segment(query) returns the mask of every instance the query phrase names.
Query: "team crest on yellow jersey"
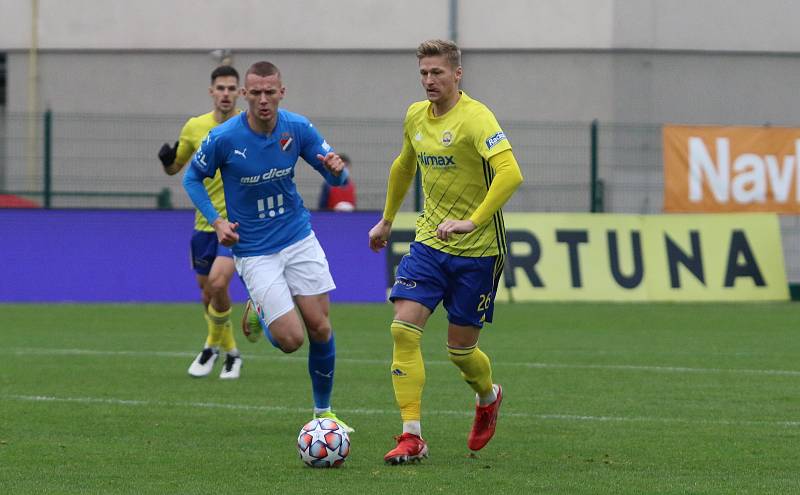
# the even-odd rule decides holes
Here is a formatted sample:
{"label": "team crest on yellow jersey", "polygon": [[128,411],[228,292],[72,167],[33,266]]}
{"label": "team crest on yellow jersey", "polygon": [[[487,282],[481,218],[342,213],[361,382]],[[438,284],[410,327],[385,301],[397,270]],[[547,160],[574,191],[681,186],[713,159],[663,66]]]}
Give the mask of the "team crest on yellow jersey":
{"label": "team crest on yellow jersey", "polygon": [[444,146],[450,146],[453,140],[453,135],[451,131],[449,130],[445,130],[442,135],[441,141]]}

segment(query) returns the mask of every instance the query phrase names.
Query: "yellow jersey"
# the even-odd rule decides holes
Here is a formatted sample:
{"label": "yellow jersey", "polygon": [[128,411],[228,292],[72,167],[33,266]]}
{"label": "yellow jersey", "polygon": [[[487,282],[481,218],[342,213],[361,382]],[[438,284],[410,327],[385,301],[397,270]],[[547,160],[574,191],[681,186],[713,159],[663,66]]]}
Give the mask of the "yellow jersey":
{"label": "yellow jersey", "polygon": [[[185,124],[180,134],[178,147],[176,155],[176,163],[187,164],[209,131],[220,124],[214,118],[213,111],[205,114],[190,118]],[[226,205],[220,172],[218,170],[215,176],[204,180],[204,184],[214,207],[221,216],[227,219]],[[196,209],[194,230],[209,232],[215,231],[200,212]]]}
{"label": "yellow jersey", "polygon": [[424,207],[416,222],[416,241],[449,254],[472,257],[492,256],[507,253],[502,211],[498,209],[491,219],[467,234],[455,234],[448,242],[436,238],[437,226],[446,219],[468,219],[485,198],[494,177],[494,170],[489,163],[489,158],[512,148],[494,115],[485,105],[461,92],[460,98],[454,107],[442,116],[434,117],[431,103],[427,100],[414,103],[409,107],[404,123],[404,143],[400,158],[404,166],[418,167],[421,172],[424,201]]}

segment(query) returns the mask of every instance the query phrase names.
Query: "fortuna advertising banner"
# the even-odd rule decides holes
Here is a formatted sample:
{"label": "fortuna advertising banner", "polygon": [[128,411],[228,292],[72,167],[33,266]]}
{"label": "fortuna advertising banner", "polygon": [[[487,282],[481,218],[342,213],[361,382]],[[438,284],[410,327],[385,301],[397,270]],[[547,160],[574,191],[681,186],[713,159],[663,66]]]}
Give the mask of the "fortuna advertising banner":
{"label": "fortuna advertising banner", "polygon": [[679,213],[745,212],[773,212],[787,214],[800,214],[800,128],[663,126],[664,211]]}
{"label": "fortuna advertising banner", "polygon": [[[511,213],[504,216],[508,251],[497,297],[498,301],[781,301],[789,298],[778,218],[775,214],[648,215],[524,213]],[[394,271],[413,239],[416,214],[402,213],[395,219],[387,256],[387,289],[394,283]]]}

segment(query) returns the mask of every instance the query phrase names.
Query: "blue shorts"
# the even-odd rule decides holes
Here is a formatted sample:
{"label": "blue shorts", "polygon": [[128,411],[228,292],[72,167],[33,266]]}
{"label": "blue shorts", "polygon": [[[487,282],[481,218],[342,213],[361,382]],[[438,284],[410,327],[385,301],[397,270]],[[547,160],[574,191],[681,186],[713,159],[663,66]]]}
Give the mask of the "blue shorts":
{"label": "blue shorts", "polygon": [[219,244],[217,236],[215,232],[194,231],[191,240],[191,259],[192,267],[197,274],[207,276],[210,272],[214,259],[218,256],[233,257],[232,249]]}
{"label": "blue shorts", "polygon": [[491,322],[494,308],[493,304],[502,267],[503,256],[477,257],[467,257],[448,254],[417,242],[412,242],[409,253],[403,257],[398,267],[395,282],[392,288],[389,299],[393,302],[398,299],[406,299],[416,301],[433,311],[441,300],[448,314],[448,319],[452,324],[482,328],[484,322]]}

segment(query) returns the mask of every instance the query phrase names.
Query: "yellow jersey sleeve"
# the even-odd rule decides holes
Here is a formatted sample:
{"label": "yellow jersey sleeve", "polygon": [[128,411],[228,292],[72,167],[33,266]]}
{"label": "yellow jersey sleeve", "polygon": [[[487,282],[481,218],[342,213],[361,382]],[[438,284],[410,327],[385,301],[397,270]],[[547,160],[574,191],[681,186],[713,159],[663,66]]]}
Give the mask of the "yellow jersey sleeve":
{"label": "yellow jersey sleeve", "polygon": [[480,226],[487,222],[506,202],[523,181],[521,171],[512,151],[508,149],[490,157],[489,163],[495,174],[484,199],[469,218],[476,226]]}
{"label": "yellow jersey sleeve", "polygon": [[417,167],[414,156],[414,151],[407,133],[408,132],[404,132],[404,140],[402,149],[400,154],[394,161],[390,169],[387,190],[387,194],[383,217],[387,221],[393,221],[402,204],[403,200],[416,173]]}
{"label": "yellow jersey sleeve", "polygon": [[471,130],[474,141],[474,146],[477,151],[484,160],[488,161],[494,156],[511,149],[511,145],[492,112],[485,107],[481,106],[474,109],[475,117],[470,120]]}
{"label": "yellow jersey sleeve", "polygon": [[[209,131],[218,125],[213,115],[213,111],[199,116],[191,118],[186,122],[181,132],[176,157],[176,163],[183,165],[189,161]],[[220,172],[218,170],[213,178],[208,178],[203,181],[212,203],[217,211],[223,218],[227,218],[225,199]],[[200,212],[196,210],[194,230],[209,232],[215,231]]]}
{"label": "yellow jersey sleeve", "polygon": [[197,140],[196,136],[199,131],[198,126],[194,123],[198,118],[192,118],[187,121],[183,127],[179,136],[178,145],[175,162],[181,166],[185,165],[189,161],[199,145],[200,141]]}

